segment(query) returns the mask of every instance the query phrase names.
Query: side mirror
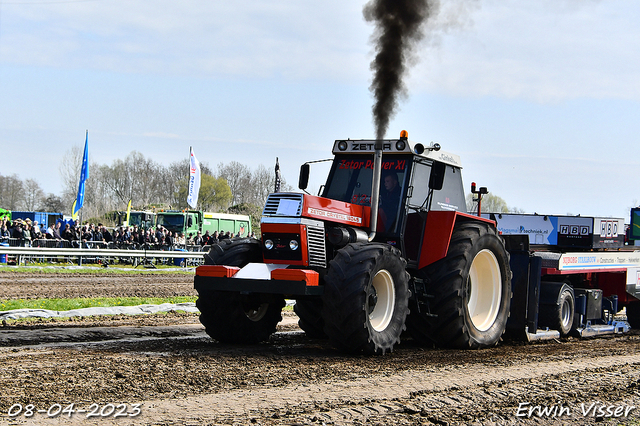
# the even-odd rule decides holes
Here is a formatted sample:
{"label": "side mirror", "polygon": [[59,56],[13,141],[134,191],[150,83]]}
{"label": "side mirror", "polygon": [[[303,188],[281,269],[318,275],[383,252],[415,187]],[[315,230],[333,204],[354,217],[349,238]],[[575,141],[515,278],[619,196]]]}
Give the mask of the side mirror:
{"label": "side mirror", "polygon": [[432,165],[429,182],[429,188],[433,190],[441,190],[443,187],[444,180],[446,168],[446,165],[441,162],[435,161]]}
{"label": "side mirror", "polygon": [[310,171],[310,165],[307,163],[305,163],[301,165],[300,169],[299,182],[298,187],[302,190],[306,190],[308,186],[309,177]]}
{"label": "side mirror", "polygon": [[193,217],[190,216],[188,217],[187,226],[190,227],[193,225]]}

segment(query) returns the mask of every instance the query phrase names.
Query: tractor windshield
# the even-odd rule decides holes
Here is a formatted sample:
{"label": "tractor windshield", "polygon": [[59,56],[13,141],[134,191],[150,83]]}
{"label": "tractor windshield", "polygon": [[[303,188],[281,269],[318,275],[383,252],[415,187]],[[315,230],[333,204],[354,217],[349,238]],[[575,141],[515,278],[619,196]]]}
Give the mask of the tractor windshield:
{"label": "tractor windshield", "polygon": [[[373,156],[369,154],[363,155],[350,155],[336,156],[323,193],[324,197],[332,199],[361,205],[370,206],[371,199],[373,168]],[[411,162],[411,155],[395,155],[391,156],[383,156],[382,165],[382,174],[380,188],[380,215],[386,231],[392,233],[395,229],[397,216],[402,206],[401,202],[405,188],[405,179],[408,174],[408,166]]]}

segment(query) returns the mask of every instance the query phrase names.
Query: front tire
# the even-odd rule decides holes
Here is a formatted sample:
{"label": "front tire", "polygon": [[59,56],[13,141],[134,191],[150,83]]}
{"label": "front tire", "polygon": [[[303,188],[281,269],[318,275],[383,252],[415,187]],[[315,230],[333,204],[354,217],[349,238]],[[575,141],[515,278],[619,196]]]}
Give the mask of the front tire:
{"label": "front tire", "polygon": [[[205,327],[207,334],[216,340],[226,343],[233,343],[252,344],[267,340],[276,330],[276,326],[282,319],[281,311],[285,304],[284,296],[261,294],[242,295],[238,292],[212,291],[202,288],[197,288],[199,295],[196,305],[200,311],[200,321]],[[261,245],[258,240],[250,238],[226,239],[213,245],[204,259],[206,265],[221,265],[243,267],[249,263],[262,261]]]}
{"label": "front tire", "polygon": [[308,337],[313,338],[325,338],[327,337],[323,330],[324,326],[324,322],[322,318],[322,300],[317,298],[313,299],[303,299],[301,298],[296,300],[294,307],[294,311],[299,318],[298,324]]}
{"label": "front tire", "polygon": [[338,251],[336,257],[331,261],[328,273],[325,279],[325,289],[323,297],[323,317],[325,325],[324,332],[337,347],[348,352],[355,353],[384,354],[392,351],[395,344],[400,342],[400,336],[405,327],[405,322],[408,312],[408,283],[409,275],[405,269],[406,263],[398,250],[386,244],[370,243],[355,243],[346,246]]}
{"label": "front tire", "polygon": [[487,347],[497,344],[505,330],[511,304],[511,271],[509,265],[509,255],[504,246],[504,242],[497,234],[494,227],[482,222],[462,222],[455,225],[446,257],[424,268],[420,274],[427,284],[427,292],[432,297],[428,299],[428,310],[424,306],[420,312],[412,312],[408,319],[408,329],[413,337],[420,342],[432,341],[439,346],[463,349],[471,349]]}

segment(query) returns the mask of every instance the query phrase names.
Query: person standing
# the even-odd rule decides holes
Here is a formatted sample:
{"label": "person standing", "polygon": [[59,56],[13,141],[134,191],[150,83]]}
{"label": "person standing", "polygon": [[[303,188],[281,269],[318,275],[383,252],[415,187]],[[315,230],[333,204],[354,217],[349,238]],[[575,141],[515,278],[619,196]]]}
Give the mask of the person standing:
{"label": "person standing", "polygon": [[207,230],[204,235],[203,237],[203,241],[202,246],[209,245],[211,244],[211,236],[209,232],[209,230]]}
{"label": "person standing", "polygon": [[193,243],[194,245],[203,246],[203,238],[201,232],[202,231],[197,231],[197,233],[193,240]]}

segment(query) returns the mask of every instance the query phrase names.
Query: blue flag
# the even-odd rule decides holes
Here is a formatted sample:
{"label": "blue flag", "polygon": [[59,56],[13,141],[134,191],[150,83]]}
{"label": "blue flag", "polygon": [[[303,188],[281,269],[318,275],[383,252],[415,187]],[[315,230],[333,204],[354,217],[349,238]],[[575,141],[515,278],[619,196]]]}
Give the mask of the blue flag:
{"label": "blue flag", "polygon": [[77,197],[73,214],[74,215],[82,208],[84,200],[85,190],[85,182],[89,175],[88,160],[88,132],[87,130],[83,158],[81,172]]}

